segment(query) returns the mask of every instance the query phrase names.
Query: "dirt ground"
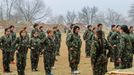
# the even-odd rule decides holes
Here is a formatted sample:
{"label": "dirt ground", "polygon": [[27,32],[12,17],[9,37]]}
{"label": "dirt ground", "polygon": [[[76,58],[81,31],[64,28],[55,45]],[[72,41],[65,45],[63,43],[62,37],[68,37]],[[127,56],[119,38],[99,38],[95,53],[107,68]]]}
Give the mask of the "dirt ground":
{"label": "dirt ground", "polygon": [[[53,70],[53,74],[56,75],[71,75],[70,70],[70,68],[68,62],[68,53],[67,48],[65,42],[66,35],[64,34],[62,34],[62,41],[60,51],[60,55],[62,56],[57,57],[58,61],[55,63],[56,70]],[[91,64],[90,62],[90,58],[85,58],[85,52],[84,48],[85,50],[85,44],[83,40],[82,44],[81,53],[81,61],[79,65],[79,69],[80,73],[79,75],[92,75]],[[38,67],[39,71],[37,72],[32,72],[31,69],[30,56],[29,52],[27,58],[27,63],[25,71],[26,75],[45,75],[43,60],[43,59],[42,55],[40,58]],[[10,68],[11,70],[13,72],[9,74],[3,73],[2,62],[2,53],[0,50],[0,75],[17,75],[16,64],[12,64],[11,63]],[[109,61],[108,66],[108,71],[109,71],[113,70],[113,63],[110,63]]]}

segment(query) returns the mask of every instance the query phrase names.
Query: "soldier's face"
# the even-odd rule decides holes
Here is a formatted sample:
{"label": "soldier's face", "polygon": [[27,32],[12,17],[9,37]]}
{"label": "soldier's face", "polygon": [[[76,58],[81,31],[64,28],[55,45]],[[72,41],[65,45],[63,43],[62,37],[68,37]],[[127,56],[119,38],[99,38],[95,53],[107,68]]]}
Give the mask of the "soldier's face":
{"label": "soldier's face", "polygon": [[92,28],[93,27],[89,27],[90,31]]}
{"label": "soldier's face", "polygon": [[118,32],[119,30],[119,33],[121,29],[120,25],[117,29]]}
{"label": "soldier's face", "polygon": [[7,30],[5,34],[8,35],[10,35],[10,30]]}
{"label": "soldier's face", "polygon": [[47,35],[50,37],[53,36],[53,32],[51,32]]}
{"label": "soldier's face", "polygon": [[25,37],[26,36],[26,32],[22,32],[21,35],[21,36]]}
{"label": "soldier's face", "polygon": [[77,33],[79,33],[80,29],[78,28],[74,31]]}
{"label": "soldier's face", "polygon": [[35,32],[34,35],[34,37],[37,37],[38,36],[38,32]]}
{"label": "soldier's face", "polygon": [[40,29],[43,30],[43,28]]}
{"label": "soldier's face", "polygon": [[14,31],[14,27],[13,28],[12,26],[11,31]]}
{"label": "soldier's face", "polygon": [[132,27],[130,30],[132,33],[134,30]]}
{"label": "soldier's face", "polygon": [[116,30],[116,27],[111,28],[114,30]]}

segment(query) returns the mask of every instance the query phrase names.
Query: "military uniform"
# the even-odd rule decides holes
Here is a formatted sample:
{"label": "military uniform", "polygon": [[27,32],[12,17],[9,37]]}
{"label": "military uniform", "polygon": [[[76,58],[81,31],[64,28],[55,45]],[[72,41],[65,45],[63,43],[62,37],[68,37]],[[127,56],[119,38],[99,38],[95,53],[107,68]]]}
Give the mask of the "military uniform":
{"label": "military uniform", "polygon": [[[113,51],[115,50],[111,50],[110,55],[110,61],[113,62],[114,60],[114,52]],[[114,32],[115,31],[111,30],[108,35],[107,38],[107,39],[110,44],[110,38]]]}
{"label": "military uniform", "polygon": [[93,75],[105,75],[106,71],[107,73],[107,67],[108,59],[107,55],[108,57],[107,50],[108,49],[110,49],[110,47],[108,43],[104,38],[102,39],[103,41],[103,44],[102,41],[101,41],[97,39],[94,38],[92,43],[91,46],[91,63],[93,71]]}
{"label": "military uniform", "polygon": [[83,39],[85,40],[86,45],[85,46],[85,50],[86,56],[90,56],[91,45],[93,33],[92,31],[88,29],[88,31],[87,29],[83,35]]}
{"label": "military uniform", "polygon": [[[11,61],[14,61],[14,55],[16,48],[15,50],[15,46],[13,46],[11,53]],[[11,32],[12,41],[13,43],[16,39],[16,33],[15,32]]]}
{"label": "military uniform", "polygon": [[12,37],[10,35],[6,36],[7,35],[3,36],[0,38],[0,43],[3,57],[3,64],[4,72],[10,72],[10,59],[11,61],[10,55],[12,48]]}
{"label": "military uniform", "polygon": [[31,53],[30,51],[31,56],[30,54],[31,59],[31,63],[32,71],[36,71],[38,66],[39,57],[40,51],[41,47],[40,49],[41,45],[41,40],[37,37],[33,37],[32,39],[31,37],[30,44]]}
{"label": "military uniform", "polygon": [[60,50],[61,40],[61,32],[57,30],[57,31],[54,32],[55,39],[56,47],[56,55],[59,55],[60,53],[59,48]]}
{"label": "military uniform", "polygon": [[[40,40],[44,40],[46,37],[46,35],[44,31],[42,30],[39,32],[39,36]],[[40,55],[41,53],[42,55],[42,51],[44,48],[44,46],[41,45]]]}
{"label": "military uniform", "polygon": [[111,45],[112,47],[113,45],[113,50],[112,51],[113,55],[112,56],[114,60],[114,64],[115,68],[120,68],[120,63],[118,62],[120,49],[119,47],[120,41],[120,36],[121,36],[119,32],[112,32],[114,33],[110,36],[109,41]]}
{"label": "military uniform", "polygon": [[67,44],[69,52],[68,50],[69,55],[68,53],[69,57],[69,62],[71,69],[72,72],[78,70],[78,65],[80,62],[80,55],[81,51],[80,50],[82,42],[80,38],[80,35],[78,34],[69,34],[67,40]]}
{"label": "military uniform", "polygon": [[133,57],[133,53],[131,52],[133,52],[131,39],[130,35],[125,33],[123,33],[121,34],[120,45],[120,52],[121,64],[121,68],[124,69],[131,68],[132,67]]}
{"label": "military uniform", "polygon": [[133,49],[132,47],[133,50],[133,54],[134,52],[134,33],[130,33],[130,34],[132,45]]}
{"label": "military uniform", "polygon": [[16,56],[17,66],[18,75],[25,75],[24,71],[25,71],[26,64],[27,50],[28,52],[29,43],[29,39],[26,35],[26,37],[18,37],[15,42],[16,43],[14,43],[17,50]]}
{"label": "military uniform", "polygon": [[46,75],[51,75],[51,68],[53,67],[53,63],[55,56],[55,43],[53,39],[53,38],[48,37],[42,42],[44,43],[42,43],[45,49],[43,50],[45,50],[43,54],[44,54],[44,66],[46,73]]}
{"label": "military uniform", "polygon": [[36,28],[32,30],[31,35],[31,39],[33,36],[34,31],[35,32],[39,32],[39,29]]}

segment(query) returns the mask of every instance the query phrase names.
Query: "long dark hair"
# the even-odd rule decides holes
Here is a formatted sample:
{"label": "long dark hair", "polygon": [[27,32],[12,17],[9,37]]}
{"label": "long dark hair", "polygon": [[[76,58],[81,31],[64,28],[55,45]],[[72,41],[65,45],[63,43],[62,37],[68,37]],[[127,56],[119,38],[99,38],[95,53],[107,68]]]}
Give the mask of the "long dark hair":
{"label": "long dark hair", "polygon": [[21,30],[19,33],[19,34],[22,39],[22,34],[24,31],[27,35],[27,32],[24,30]]}
{"label": "long dark hair", "polygon": [[74,26],[73,31],[73,33],[77,33],[75,32],[77,28],[80,29],[80,27],[78,26]]}
{"label": "long dark hair", "polygon": [[127,25],[122,25],[121,28],[121,30],[124,30],[122,31],[128,34],[130,33]]}
{"label": "long dark hair", "polygon": [[103,31],[102,30],[98,30],[97,29],[96,34],[98,38],[98,41],[100,49],[101,50],[103,50],[103,43],[104,45],[103,36]]}

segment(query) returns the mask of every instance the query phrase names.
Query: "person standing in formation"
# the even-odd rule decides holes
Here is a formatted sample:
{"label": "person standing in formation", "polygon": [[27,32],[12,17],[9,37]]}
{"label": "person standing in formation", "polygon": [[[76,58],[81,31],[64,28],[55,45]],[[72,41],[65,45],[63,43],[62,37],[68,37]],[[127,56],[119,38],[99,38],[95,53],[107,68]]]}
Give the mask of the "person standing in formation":
{"label": "person standing in formation", "polygon": [[11,59],[10,54],[12,50],[12,40],[13,42],[12,37],[10,34],[11,34],[10,29],[11,28],[6,28],[5,31],[5,35],[0,38],[0,47],[2,51],[3,67],[3,71],[7,73],[11,72],[10,69],[10,64],[11,60],[10,62]]}
{"label": "person standing in formation", "polygon": [[85,31],[83,35],[83,39],[85,40],[85,50],[86,56],[87,58],[91,56],[90,55],[91,45],[93,32],[92,31],[92,25],[88,25],[87,28],[87,30]]}
{"label": "person standing in formation", "polygon": [[69,51],[69,62],[72,74],[79,74],[80,72],[78,70],[78,66],[80,62],[80,57],[81,51],[80,50],[82,42],[80,38],[79,32],[80,28],[78,26],[74,26],[73,29],[73,33],[68,35],[67,41],[67,45],[69,49],[68,53]]}
{"label": "person standing in formation", "polygon": [[129,36],[130,33],[127,25],[122,25],[120,31],[121,35],[120,42],[120,54],[119,52],[120,59],[119,57],[118,61],[121,61],[121,69],[127,69],[132,67],[133,57],[133,51],[131,39],[130,34]]}
{"label": "person standing in formation", "polygon": [[[44,40],[46,38],[46,34],[44,30],[42,29],[44,29],[43,26],[40,26],[39,29],[39,36],[40,40]],[[41,45],[40,55],[44,54],[42,53],[44,48],[45,47]]]}
{"label": "person standing in formation", "polygon": [[35,31],[34,33],[33,31],[33,36],[30,40],[30,44],[29,42],[30,46],[31,52],[30,52],[31,64],[32,71],[38,71],[37,67],[38,67],[39,58],[41,47],[41,40],[39,38],[39,32]]}
{"label": "person standing in formation", "polygon": [[[93,73],[93,75],[105,75],[106,71],[107,73],[107,69],[108,57],[106,56],[110,56],[107,54],[107,49],[111,50],[109,49],[111,48],[107,41],[103,36],[103,31],[99,30],[97,30],[94,35],[94,38],[91,45],[91,62]],[[108,52],[110,52],[109,50]]]}
{"label": "person standing in formation", "polygon": [[[112,45],[110,42],[110,38],[112,34],[116,31],[116,25],[111,25],[111,30],[108,35],[107,38],[108,42]],[[114,52],[113,51],[115,50],[111,50],[110,55],[110,62],[113,62],[114,60]]]}
{"label": "person standing in formation", "polygon": [[119,69],[121,66],[120,65],[120,61],[118,61],[119,57],[120,50],[119,46],[120,42],[120,35],[121,37],[120,32],[120,25],[117,25],[116,28],[115,32],[113,32],[113,34],[109,37],[109,41],[111,45],[113,48],[112,53],[113,51],[113,56],[112,54],[114,61],[113,59],[114,63],[114,67],[115,69]]}
{"label": "person standing in formation", "polygon": [[[12,38],[12,42],[14,42],[16,39],[15,26],[12,25],[8,28],[10,28],[11,34],[10,34]],[[14,58],[15,52],[16,51],[15,46],[12,46],[12,50],[10,54],[11,56],[11,63],[14,64],[15,64]]]}
{"label": "person standing in formation", "polygon": [[26,62],[27,54],[29,46],[29,37],[27,37],[27,32],[25,30],[21,30],[19,34],[19,38],[18,36],[17,38],[13,44],[15,45],[16,51],[16,59],[17,65],[16,63],[18,75],[25,75],[25,74],[24,70],[25,72]]}
{"label": "person standing in formation", "polygon": [[47,37],[44,39],[42,43],[45,49],[44,50],[43,54],[44,56],[43,55],[44,61],[44,67],[46,74],[47,75],[53,75],[51,71],[53,66],[53,60],[54,62],[53,58],[55,57],[55,45],[56,45],[53,38],[53,31],[51,30],[47,30]]}

